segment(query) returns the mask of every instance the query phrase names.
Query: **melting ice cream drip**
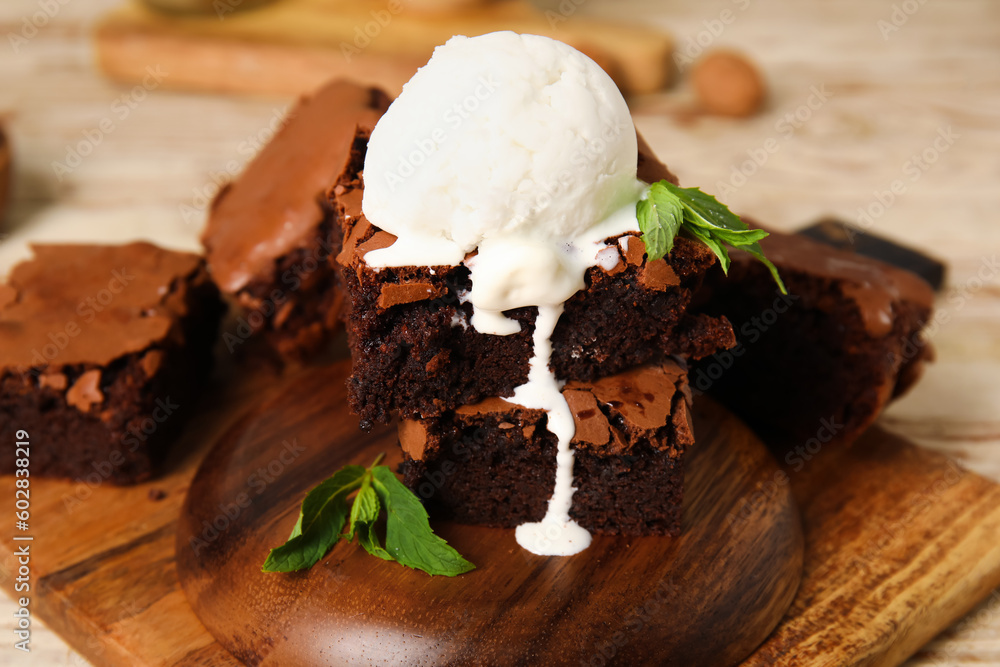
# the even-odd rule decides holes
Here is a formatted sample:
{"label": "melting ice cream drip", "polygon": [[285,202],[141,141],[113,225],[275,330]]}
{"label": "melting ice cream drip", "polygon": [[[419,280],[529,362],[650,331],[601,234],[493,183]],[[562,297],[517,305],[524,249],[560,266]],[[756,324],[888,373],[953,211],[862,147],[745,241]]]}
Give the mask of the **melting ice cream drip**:
{"label": "melting ice cream drip", "polygon": [[533,337],[533,351],[527,383],[517,387],[511,401],[529,408],[546,410],[548,416],[547,427],[557,438],[557,462],[554,491],[549,500],[546,514],[540,522],[522,524],[516,528],[516,538],[519,545],[537,555],[567,556],[579,553],[589,546],[591,537],[587,530],[571,519],[569,514],[575,489],[573,483],[574,453],[570,445],[575,432],[574,416],[549,365],[552,350],[551,337],[563,309],[563,304],[553,306],[539,306]]}

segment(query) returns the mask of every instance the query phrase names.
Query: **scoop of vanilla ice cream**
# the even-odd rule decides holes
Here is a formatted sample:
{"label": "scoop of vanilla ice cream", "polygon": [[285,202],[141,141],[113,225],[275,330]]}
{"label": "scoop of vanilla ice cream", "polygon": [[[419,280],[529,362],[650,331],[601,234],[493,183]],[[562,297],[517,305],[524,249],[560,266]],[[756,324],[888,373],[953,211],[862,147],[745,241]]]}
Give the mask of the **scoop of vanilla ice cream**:
{"label": "scoop of vanilla ice cream", "polygon": [[[471,38],[458,36],[437,48],[429,62],[408,82],[371,133],[364,168],[363,212],[371,223],[399,237],[392,246],[369,253],[365,259],[370,266],[456,265],[470,252],[479,249],[476,261],[471,263],[473,288],[469,298],[478,312],[473,325],[499,334],[517,330],[494,316],[492,325],[483,324],[489,313],[521,306],[560,303],[583,286],[584,265],[594,265],[591,248],[581,250],[579,239],[617,211],[635,203],[642,186],[636,179],[637,140],[629,109],[612,79],[592,60],[566,44],[541,36],[499,32]],[[485,283],[513,279],[514,289]]]}

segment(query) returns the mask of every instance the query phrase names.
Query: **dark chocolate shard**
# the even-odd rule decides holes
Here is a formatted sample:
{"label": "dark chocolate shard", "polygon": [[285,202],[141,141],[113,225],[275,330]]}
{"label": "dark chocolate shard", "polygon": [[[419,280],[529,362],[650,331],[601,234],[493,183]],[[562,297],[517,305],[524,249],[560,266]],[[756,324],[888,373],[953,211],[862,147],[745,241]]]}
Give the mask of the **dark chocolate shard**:
{"label": "dark chocolate shard", "polygon": [[923,253],[834,218],[824,218],[796,233],[839,249],[879,260],[916,274],[928,282],[935,291],[939,291],[943,285],[946,271],[944,263]]}

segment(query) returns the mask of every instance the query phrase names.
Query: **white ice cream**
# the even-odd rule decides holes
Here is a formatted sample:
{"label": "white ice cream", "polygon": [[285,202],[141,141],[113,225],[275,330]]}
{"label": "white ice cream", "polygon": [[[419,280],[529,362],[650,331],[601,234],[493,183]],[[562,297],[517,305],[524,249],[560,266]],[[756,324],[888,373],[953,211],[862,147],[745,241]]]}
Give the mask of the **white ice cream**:
{"label": "white ice cream", "polygon": [[365,260],[371,267],[456,265],[465,262],[471,273],[472,325],[480,332],[507,336],[520,331],[520,324],[503,316],[503,311],[525,306],[538,306],[531,375],[512,400],[549,411],[550,428],[559,438],[557,484],[543,523],[518,528],[519,543],[536,554],[567,555],[586,548],[590,536],[568,518],[572,499],[573,417],[548,366],[551,349],[549,338],[567,299],[584,287],[586,269],[610,262],[604,239],[639,230],[634,207],[645,185],[636,179],[637,140],[629,109],[611,78],[592,60],[565,44],[545,37],[499,32],[472,38],[457,36],[436,49],[431,59],[407,84],[371,133],[364,169],[363,212],[371,223],[399,237],[392,246],[367,253]]}
{"label": "white ice cream", "polygon": [[[407,84],[371,134],[365,163],[363,211],[371,223],[400,237],[392,247],[370,253],[365,260],[372,266],[453,265],[478,248],[479,255],[471,265],[473,284],[470,300],[477,308],[476,329],[501,334],[517,331],[517,326],[486,314],[527,305],[560,304],[584,285],[581,267],[594,264],[593,240],[579,238],[618,209],[634,202],[642,186],[636,178],[637,141],[628,107],[613,81],[596,63],[568,45],[546,37],[500,32],[472,38],[457,36],[435,50],[432,58]],[[511,289],[486,287],[493,268],[502,266],[505,277],[516,276],[519,284]]]}

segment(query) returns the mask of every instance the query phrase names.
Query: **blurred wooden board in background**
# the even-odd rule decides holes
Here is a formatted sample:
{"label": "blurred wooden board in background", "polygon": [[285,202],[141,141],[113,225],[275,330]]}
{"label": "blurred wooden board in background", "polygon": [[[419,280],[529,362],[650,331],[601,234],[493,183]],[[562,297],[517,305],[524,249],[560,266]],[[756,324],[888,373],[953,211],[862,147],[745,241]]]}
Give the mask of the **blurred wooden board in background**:
{"label": "blurred wooden board in background", "polygon": [[540,10],[525,0],[497,0],[472,8],[433,13],[416,11],[404,0],[283,0],[243,11],[226,11],[238,0],[219,0],[218,11],[205,14],[166,14],[134,0],[105,16],[96,29],[98,64],[107,75],[124,82],[141,83],[147,76],[150,62],[167,72],[163,85],[174,88],[264,94],[300,94],[312,90],[333,77],[344,77],[381,86],[395,96],[414,72],[428,60],[434,48],[454,35],[475,35],[500,30],[547,35],[573,45],[599,62],[626,93],[647,93],[664,88],[672,73],[672,40],[663,31],[635,25],[575,17],[576,3],[569,0],[562,9]]}

